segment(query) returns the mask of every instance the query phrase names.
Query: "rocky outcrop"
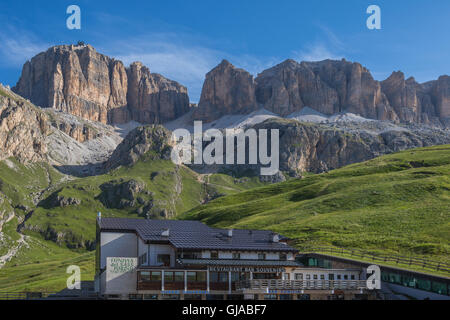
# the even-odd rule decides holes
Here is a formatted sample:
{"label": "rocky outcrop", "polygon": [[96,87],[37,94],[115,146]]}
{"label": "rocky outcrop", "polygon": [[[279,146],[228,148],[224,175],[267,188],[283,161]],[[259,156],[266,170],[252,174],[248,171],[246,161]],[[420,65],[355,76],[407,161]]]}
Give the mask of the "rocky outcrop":
{"label": "rocky outcrop", "polygon": [[168,160],[170,159],[171,145],[171,132],[160,125],[147,125],[149,126],[139,127],[131,131],[121,143],[117,147],[109,159],[104,165],[106,171],[122,166],[132,165],[147,155],[150,159],[155,158]]}
{"label": "rocky outcrop", "polygon": [[290,59],[260,73],[254,81],[252,76],[242,69],[237,69],[225,61],[207,74],[198,108],[194,114],[194,118],[209,121],[213,121],[226,114],[248,114],[257,109],[262,108],[284,117],[308,107],[326,115],[331,115],[344,112],[353,113],[369,119],[388,120],[398,123],[417,123],[440,127],[449,125],[450,119],[450,77],[442,76],[437,80],[422,84],[417,83],[414,78],[404,79],[403,73],[395,72],[387,79],[381,82],[374,80],[369,70],[358,63],[349,62],[344,59],[339,61],[327,60],[316,62],[297,62]]}
{"label": "rocky outcrop", "polygon": [[81,204],[81,200],[76,198],[60,196],[60,195],[55,194],[51,200],[50,205],[52,207],[65,207],[73,205],[79,205]]}
{"label": "rocky outcrop", "polygon": [[0,160],[15,156],[20,162],[30,162],[47,161],[47,146],[45,142],[46,135],[50,128],[47,115],[43,112],[22,98],[16,95],[4,87],[0,85]]}
{"label": "rocky outcrop", "polygon": [[217,119],[224,115],[233,114],[247,114],[257,109],[255,98],[255,86],[253,76],[245,70],[236,68],[232,64],[224,59],[221,63],[207,74],[203,86],[200,100],[198,106],[194,114],[195,119],[210,121]]}
{"label": "rocky outcrop", "polygon": [[435,129],[414,125],[398,126],[390,123],[371,121],[362,123],[306,124],[294,120],[270,119],[253,127],[257,129],[278,129],[280,138],[279,144],[280,170],[295,176],[301,175],[302,172],[324,172],[354,163],[365,161],[381,155],[413,148],[450,143],[450,136],[447,130]]}
{"label": "rocky outcrop", "polygon": [[115,60],[99,53],[90,45],[64,45],[53,47],[35,56],[23,66],[21,78],[13,90],[20,95],[30,100],[38,106],[54,108],[90,120],[105,123],[122,123],[134,120],[143,123],[156,123],[173,119],[181,115],[189,110],[189,101],[186,88],[157,74],[151,74],[149,70],[138,63],[134,64],[127,70],[121,61]]}
{"label": "rocky outcrop", "polygon": [[132,179],[128,181],[113,181],[105,183],[100,186],[102,192],[99,197],[99,200],[108,208],[114,208],[121,209],[129,207],[133,207],[139,204],[144,205],[145,200],[140,197],[138,199],[138,194],[145,192],[145,184],[141,182]]}

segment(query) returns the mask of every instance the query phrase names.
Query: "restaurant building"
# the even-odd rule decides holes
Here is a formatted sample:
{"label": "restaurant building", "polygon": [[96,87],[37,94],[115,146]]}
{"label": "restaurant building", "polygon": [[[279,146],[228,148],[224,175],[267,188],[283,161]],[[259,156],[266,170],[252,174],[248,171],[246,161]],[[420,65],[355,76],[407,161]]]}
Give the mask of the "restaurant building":
{"label": "restaurant building", "polygon": [[364,299],[372,296],[366,289],[365,273],[360,269],[330,269],[306,267],[296,259],[298,251],[287,244],[288,239],[274,232],[263,230],[229,230],[213,228],[197,221],[132,219],[124,218],[99,218],[97,220],[96,279],[96,289],[104,298],[113,299],[291,299]]}

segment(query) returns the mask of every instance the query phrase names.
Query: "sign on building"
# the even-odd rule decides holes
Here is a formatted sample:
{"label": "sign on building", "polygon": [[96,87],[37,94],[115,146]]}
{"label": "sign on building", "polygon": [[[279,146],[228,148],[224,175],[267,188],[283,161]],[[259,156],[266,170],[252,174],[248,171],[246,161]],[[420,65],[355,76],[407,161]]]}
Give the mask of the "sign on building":
{"label": "sign on building", "polygon": [[132,293],[136,291],[137,273],[136,274],[137,262],[137,258],[113,257],[107,257],[106,274],[106,293],[111,294]]}

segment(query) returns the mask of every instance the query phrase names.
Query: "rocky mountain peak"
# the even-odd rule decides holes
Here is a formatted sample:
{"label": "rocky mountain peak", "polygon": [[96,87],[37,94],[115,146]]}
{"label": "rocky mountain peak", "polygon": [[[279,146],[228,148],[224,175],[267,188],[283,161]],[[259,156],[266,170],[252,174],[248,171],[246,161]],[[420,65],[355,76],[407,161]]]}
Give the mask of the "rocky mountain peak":
{"label": "rocky mountain peak", "polygon": [[21,77],[13,90],[20,95],[30,100],[36,105],[61,110],[88,120],[97,121],[104,123],[124,123],[132,120],[143,123],[155,123],[171,120],[189,111],[189,99],[185,87],[160,75],[152,75],[149,69],[141,63],[134,63],[127,69],[122,62],[99,53],[90,45],[82,45],[64,45],[52,47],[45,52],[40,53],[24,64]]}
{"label": "rocky mountain peak", "polygon": [[207,74],[203,86],[200,101],[194,115],[196,119],[211,121],[224,115],[237,114],[247,114],[257,109],[255,98],[255,83],[252,75],[248,71],[234,67],[228,60],[224,60]]}

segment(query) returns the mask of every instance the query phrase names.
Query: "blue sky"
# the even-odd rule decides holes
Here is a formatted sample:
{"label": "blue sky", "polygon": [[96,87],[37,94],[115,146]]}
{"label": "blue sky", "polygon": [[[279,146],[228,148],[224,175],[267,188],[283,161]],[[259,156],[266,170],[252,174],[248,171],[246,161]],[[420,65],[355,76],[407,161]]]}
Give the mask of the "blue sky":
{"label": "blue sky", "polygon": [[[393,1],[335,0],[276,0],[219,0],[123,1],[7,1],[3,0],[0,6],[0,82],[12,86],[18,81],[23,63],[34,55],[54,45],[74,43],[81,40],[92,45],[100,52],[122,60],[127,65],[134,61],[141,61],[149,67],[152,72],[158,72],[187,86],[192,101],[198,101],[204,75],[224,58],[255,74],[288,58],[299,60],[345,59],[359,62],[368,68],[376,79],[383,80],[394,70],[402,70],[407,77],[413,76],[420,82],[436,79],[440,75],[450,73],[450,0],[397,0]],[[66,7],[76,3],[81,9],[81,30],[67,30],[66,25]],[[381,9],[382,30],[369,30],[366,26],[367,15],[366,10],[370,4],[377,4]]]}

